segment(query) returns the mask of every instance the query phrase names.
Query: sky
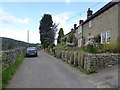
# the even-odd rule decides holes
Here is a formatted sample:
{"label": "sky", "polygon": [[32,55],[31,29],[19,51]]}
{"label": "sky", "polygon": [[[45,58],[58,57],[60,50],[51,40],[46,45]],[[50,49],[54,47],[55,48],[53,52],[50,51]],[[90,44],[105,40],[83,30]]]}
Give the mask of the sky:
{"label": "sky", "polygon": [[[94,13],[102,7],[109,2],[108,0],[103,2],[103,0],[101,1],[88,2],[83,1],[79,1],[73,2],[69,0],[67,0],[60,2],[42,2],[44,1],[40,2],[36,1],[37,2],[28,2],[30,1],[22,2],[15,2],[14,0],[10,2],[7,2],[7,0],[4,0],[4,2],[0,2],[0,36],[2,37],[6,37],[22,41],[27,42],[27,33],[29,29],[29,42],[32,43],[40,43],[40,38],[39,29],[40,23],[39,23],[42,18],[43,15],[46,14],[51,14],[52,16],[53,22],[59,24],[58,29],[63,28],[65,34],[66,34],[71,31],[71,30],[74,26],[74,24],[76,24],[78,25],[80,19],[81,19],[85,20],[87,16],[87,12],[88,8],[92,8],[90,9],[93,10],[93,14]],[[56,36],[57,38],[57,35]]]}

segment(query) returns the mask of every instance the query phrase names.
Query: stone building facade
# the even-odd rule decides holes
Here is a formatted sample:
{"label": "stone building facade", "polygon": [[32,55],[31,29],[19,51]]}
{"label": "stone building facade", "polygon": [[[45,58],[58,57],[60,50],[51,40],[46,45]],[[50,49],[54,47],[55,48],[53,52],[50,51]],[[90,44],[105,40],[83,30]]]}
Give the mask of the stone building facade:
{"label": "stone building facade", "polygon": [[77,38],[78,42],[78,47],[81,47],[83,43],[83,39],[82,41],[83,35],[83,30],[82,23],[85,21],[81,20],[80,19],[79,24],[76,30],[75,31],[75,37]]}
{"label": "stone building facade", "polygon": [[83,36],[82,39],[84,38],[86,44],[90,41],[95,37],[98,35],[102,36],[101,37],[101,44],[108,43],[116,43],[116,41],[118,37],[119,30],[118,29],[120,26],[117,24],[119,24],[119,20],[118,15],[120,6],[120,2],[110,2],[107,4],[99,10],[96,13],[92,14],[92,10],[88,9],[88,13],[87,20],[82,23],[82,29],[83,33],[82,31]]}
{"label": "stone building facade", "polygon": [[[94,36],[95,37],[100,36],[100,42],[101,44],[108,43],[116,43],[118,36],[120,36],[119,34],[120,30],[120,15],[119,17],[120,13],[120,1],[118,2],[110,2],[104,6],[96,12],[93,15],[93,11],[88,8],[87,15],[87,19],[85,21],[81,20],[80,19],[79,24],[78,26],[74,24],[74,34],[78,41],[78,47],[81,47],[82,45],[86,45],[90,43],[90,42],[93,41]],[[70,32],[67,34],[62,38],[61,39],[67,38],[68,36],[71,32]]]}

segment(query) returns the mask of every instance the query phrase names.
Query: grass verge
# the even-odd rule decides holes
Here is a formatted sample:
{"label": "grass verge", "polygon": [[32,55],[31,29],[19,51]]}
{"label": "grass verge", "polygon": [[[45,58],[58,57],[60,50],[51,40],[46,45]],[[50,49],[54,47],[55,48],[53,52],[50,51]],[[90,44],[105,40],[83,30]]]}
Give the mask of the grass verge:
{"label": "grass verge", "polygon": [[18,67],[19,67],[22,62],[24,58],[24,54],[20,54],[22,55],[19,55],[15,63],[9,67],[2,70],[2,89],[8,88],[7,87],[8,85],[10,80],[11,80]]}
{"label": "grass verge", "polygon": [[62,61],[66,64],[67,64],[73,68],[79,70],[81,72],[82,72],[87,75],[91,74],[96,72],[96,69],[94,68],[88,69],[90,70],[86,69],[85,69],[81,67],[79,67],[73,64],[68,63],[67,61]]}

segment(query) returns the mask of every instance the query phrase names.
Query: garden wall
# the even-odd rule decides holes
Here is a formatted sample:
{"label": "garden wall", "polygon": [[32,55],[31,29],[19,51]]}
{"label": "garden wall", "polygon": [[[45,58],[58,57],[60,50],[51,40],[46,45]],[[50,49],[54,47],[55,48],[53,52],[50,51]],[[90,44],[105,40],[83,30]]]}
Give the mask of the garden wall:
{"label": "garden wall", "polygon": [[97,54],[93,54],[87,53],[89,54],[85,54],[84,61],[84,68],[89,69],[93,67],[97,69],[97,70],[100,69],[105,68],[111,66],[117,65],[118,64],[118,60],[120,59],[119,55],[116,53],[107,53]]}
{"label": "garden wall", "polygon": [[80,52],[82,53],[75,52],[61,51],[55,51],[55,55],[56,57],[68,62],[75,65],[83,68],[89,70],[92,68],[95,68],[93,69],[97,70],[111,66],[119,64],[118,63],[118,61],[120,58],[118,54],[119,53],[106,53],[96,54],[88,53]]}
{"label": "garden wall", "polygon": [[9,67],[11,65],[15,62],[17,58],[20,54],[25,53],[25,48],[19,48],[15,49],[6,51],[2,51],[2,65]]}

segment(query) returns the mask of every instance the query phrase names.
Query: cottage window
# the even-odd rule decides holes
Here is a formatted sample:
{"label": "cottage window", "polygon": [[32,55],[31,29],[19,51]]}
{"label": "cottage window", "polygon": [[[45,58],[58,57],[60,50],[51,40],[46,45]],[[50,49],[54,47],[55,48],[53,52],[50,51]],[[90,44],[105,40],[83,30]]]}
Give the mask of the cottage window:
{"label": "cottage window", "polygon": [[78,34],[82,33],[82,26],[80,26],[78,30]]}
{"label": "cottage window", "polygon": [[110,31],[106,31],[106,42],[109,43],[110,41]]}
{"label": "cottage window", "polygon": [[101,34],[101,44],[105,43],[106,39],[106,33],[104,32],[102,33]]}
{"label": "cottage window", "polygon": [[89,21],[89,27],[92,27],[92,21]]}

